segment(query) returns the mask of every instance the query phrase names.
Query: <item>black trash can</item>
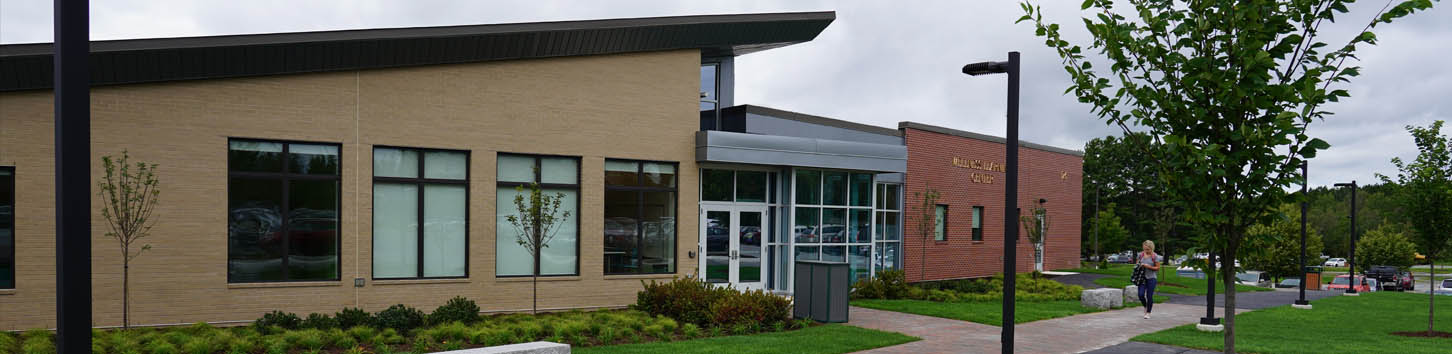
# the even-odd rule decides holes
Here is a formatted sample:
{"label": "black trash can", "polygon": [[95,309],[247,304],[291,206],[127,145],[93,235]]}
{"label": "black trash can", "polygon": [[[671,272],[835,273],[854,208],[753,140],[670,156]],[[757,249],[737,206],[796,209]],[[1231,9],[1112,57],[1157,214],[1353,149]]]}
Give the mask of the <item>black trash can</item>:
{"label": "black trash can", "polygon": [[797,261],[795,266],[793,296],[794,303],[793,317],[799,319],[809,318],[821,322],[839,323],[848,321],[848,309],[850,285],[848,262]]}

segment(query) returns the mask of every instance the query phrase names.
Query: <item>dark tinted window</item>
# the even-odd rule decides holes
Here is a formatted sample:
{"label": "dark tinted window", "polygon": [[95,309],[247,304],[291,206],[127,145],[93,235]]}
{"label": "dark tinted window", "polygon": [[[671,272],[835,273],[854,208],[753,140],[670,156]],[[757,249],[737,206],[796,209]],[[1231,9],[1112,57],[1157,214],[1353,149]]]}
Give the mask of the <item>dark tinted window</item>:
{"label": "dark tinted window", "polygon": [[15,184],[15,171],[13,167],[0,167],[0,289],[15,289],[15,242],[14,230],[16,209],[14,188]]}
{"label": "dark tinted window", "polygon": [[[605,274],[632,274],[675,273],[676,225],[677,198],[675,187],[676,164],[665,163],[607,160],[605,203],[604,248]],[[727,193],[725,197],[729,198],[731,171],[712,171],[717,175],[724,173]],[[625,171],[631,166],[637,171]],[[630,176],[637,180],[630,180],[623,177]]]}
{"label": "dark tinted window", "polygon": [[242,140],[233,140],[229,142],[228,223],[228,282],[310,281],[338,279],[339,217],[340,213],[339,150],[337,145],[311,144]]}

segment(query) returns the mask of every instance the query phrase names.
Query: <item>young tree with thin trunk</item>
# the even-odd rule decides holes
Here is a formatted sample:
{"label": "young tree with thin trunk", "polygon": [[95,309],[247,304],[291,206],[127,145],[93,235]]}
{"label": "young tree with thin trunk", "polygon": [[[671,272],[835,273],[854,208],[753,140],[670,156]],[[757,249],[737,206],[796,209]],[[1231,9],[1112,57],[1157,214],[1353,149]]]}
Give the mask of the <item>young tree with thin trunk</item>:
{"label": "young tree with thin trunk", "polygon": [[1034,207],[1029,214],[1020,216],[1020,222],[1024,228],[1028,237],[1034,248],[1035,266],[1043,262],[1044,253],[1044,236],[1049,225],[1049,221],[1047,215],[1047,210],[1041,201],[1034,201]]}
{"label": "young tree with thin trunk", "polygon": [[517,185],[514,203],[518,211],[515,215],[507,215],[507,220],[516,230],[516,243],[524,247],[532,256],[533,261],[532,284],[532,313],[537,313],[537,281],[540,274],[541,256],[542,249],[547,247],[558,231],[561,224],[569,218],[570,212],[560,208],[565,197],[564,193],[546,194],[537,183],[532,183],[527,187]]}
{"label": "young tree with thin trunk", "polygon": [[122,289],[123,305],[123,328],[129,328],[129,263],[152,246],[138,243],[147,236],[155,222],[153,215],[160,193],[157,171],[158,165],[139,162],[132,164],[129,160],[129,153],[123,150],[121,157],[103,156],[102,160],[104,172],[102,179],[98,182],[99,194],[102,200],[102,213],[109,227],[106,235],[118,241],[123,265],[123,285]]}
{"label": "young tree with thin trunk", "polygon": [[[1247,241],[1249,226],[1270,221],[1273,209],[1292,199],[1285,190],[1301,181],[1300,165],[1330,144],[1307,135],[1308,125],[1332,115],[1322,106],[1350,96],[1343,86],[1361,70],[1346,63],[1355,60],[1359,47],[1377,43],[1372,27],[1432,7],[1431,0],[1408,0],[1393,7],[1390,3],[1342,46],[1331,47],[1319,38],[1323,27],[1349,11],[1347,0],[1134,0],[1129,11],[1117,11],[1113,0],[1085,0],[1081,8],[1090,12],[1083,22],[1093,40],[1088,50],[1097,51],[1109,65],[1108,70],[1095,69],[1080,46],[1072,45],[1060,35],[1059,25],[1043,22],[1041,9],[1024,2],[1025,15],[1018,21],[1033,23],[1036,33],[1059,55],[1072,82],[1068,90],[1107,123],[1127,133],[1144,133],[1164,150],[1146,150],[1144,159],[1154,161],[1171,200],[1183,221],[1209,232],[1203,243],[1221,254],[1221,269],[1231,270],[1241,248]],[[1235,351],[1235,275],[1232,270],[1219,273],[1226,288],[1224,352]]]}
{"label": "young tree with thin trunk", "polygon": [[[1419,150],[1419,155],[1412,162],[1405,162],[1399,158],[1393,158],[1392,162],[1400,171],[1397,177],[1397,199],[1402,207],[1403,217],[1411,226],[1414,241],[1426,255],[1430,270],[1428,278],[1429,284],[1429,313],[1428,335],[1434,332],[1435,279],[1436,269],[1435,259],[1447,252],[1452,239],[1452,146],[1452,138],[1439,132],[1445,121],[1436,121],[1427,127],[1407,126]],[[1378,176],[1385,182],[1393,182],[1388,176]]]}
{"label": "young tree with thin trunk", "polygon": [[926,266],[927,250],[926,241],[934,237],[937,225],[943,220],[937,220],[936,213],[936,206],[940,196],[939,191],[930,187],[921,192],[915,192],[915,196],[921,200],[916,227],[922,237],[921,245],[920,264],[920,274],[919,281],[926,280],[925,274]]}

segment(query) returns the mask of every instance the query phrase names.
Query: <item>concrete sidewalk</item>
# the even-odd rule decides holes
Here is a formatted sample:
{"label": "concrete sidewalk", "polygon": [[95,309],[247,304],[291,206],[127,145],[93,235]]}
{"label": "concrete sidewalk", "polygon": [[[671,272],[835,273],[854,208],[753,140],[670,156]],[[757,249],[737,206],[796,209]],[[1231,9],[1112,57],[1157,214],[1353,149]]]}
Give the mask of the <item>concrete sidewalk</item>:
{"label": "concrete sidewalk", "polygon": [[[1032,322],[1015,326],[1015,353],[1074,353],[1094,350],[1122,343],[1139,334],[1154,332],[1186,324],[1197,323],[1206,309],[1202,306],[1171,304],[1156,304],[1153,319],[1142,319],[1143,309],[1136,307]],[[963,321],[895,312],[852,307],[849,325],[902,333],[924,339],[916,342],[866,351],[862,353],[1001,353],[999,340],[1001,331],[999,327]],[[1223,316],[1223,309],[1216,308],[1217,316]]]}

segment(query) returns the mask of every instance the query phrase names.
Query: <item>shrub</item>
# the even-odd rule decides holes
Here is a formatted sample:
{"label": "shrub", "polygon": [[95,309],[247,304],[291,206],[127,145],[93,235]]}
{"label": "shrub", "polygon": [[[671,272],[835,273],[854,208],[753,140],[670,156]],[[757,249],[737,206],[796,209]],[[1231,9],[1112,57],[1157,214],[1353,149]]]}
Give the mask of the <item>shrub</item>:
{"label": "shrub", "polygon": [[353,346],[355,347],[351,347],[343,352],[345,354],[366,354],[368,353],[364,348],[357,346]]}
{"label": "shrub", "polygon": [[554,328],[554,334],[568,338],[583,335],[589,335],[593,334],[589,332],[590,327],[586,322],[575,320],[570,320],[561,323]]}
{"label": "shrub", "polygon": [[688,323],[682,326],[681,332],[684,338],[699,338],[702,334],[701,328],[692,323]]}
{"label": "shrub", "polygon": [[611,327],[606,327],[601,329],[596,337],[602,344],[606,345],[613,344],[618,338],[618,329]]}
{"label": "shrub", "polygon": [[673,278],[670,282],[658,283],[653,280],[648,283],[642,281],[644,289],[638,293],[637,302],[632,308],[643,311],[653,316],[662,315],[670,317],[682,322],[694,323],[700,326],[708,326],[712,320],[711,305],[716,299],[733,290],[722,287],[717,287],[693,277]]}
{"label": "shrub", "polygon": [[426,334],[422,334],[415,337],[412,343],[412,351],[419,353],[423,353],[432,352],[437,345],[433,337]]}
{"label": "shrub", "polygon": [[0,332],[0,353],[13,353],[18,351],[20,347],[20,341],[16,337],[9,333],[5,332]]}
{"label": "shrub", "polygon": [[359,326],[364,326],[373,327],[375,321],[374,316],[368,312],[358,308],[346,308],[334,315],[338,328],[353,328]]}
{"label": "shrub", "polygon": [[260,331],[264,331],[269,327],[275,326],[285,329],[291,330],[299,328],[301,320],[296,314],[279,311],[275,311],[265,314],[253,323]]}
{"label": "shrub", "polygon": [[494,328],[486,328],[474,332],[472,341],[475,344],[487,346],[495,346],[509,344],[513,343],[513,334],[508,331]]}
{"label": "shrub", "polygon": [[56,351],[51,333],[46,330],[40,330],[28,330],[21,335],[22,343],[20,348],[22,353],[29,354],[44,354],[55,353]]}
{"label": "shrub", "polygon": [[184,343],[181,348],[183,352],[193,354],[209,354],[217,350],[211,341],[204,337],[193,337]]}
{"label": "shrub", "polygon": [[362,326],[355,326],[350,328],[345,332],[352,336],[356,339],[361,341],[370,339],[377,333],[372,327]]}
{"label": "shrub", "polygon": [[790,300],[761,290],[743,292],[732,291],[727,295],[713,302],[709,310],[713,313],[712,326],[726,326],[760,324],[770,325],[787,319],[789,309],[791,305]]}
{"label": "shrub", "polygon": [[468,340],[470,336],[470,328],[462,323],[458,322],[450,322],[449,324],[437,326],[423,332],[441,341],[461,341]]}
{"label": "shrub", "polygon": [[306,328],[324,330],[333,329],[338,327],[337,319],[325,314],[313,313],[309,315],[299,323],[299,328]]}
{"label": "shrub", "polygon": [[876,276],[867,279],[861,280],[854,284],[851,294],[852,298],[861,299],[900,299],[907,295],[908,289],[912,287],[906,284],[904,273],[900,270],[893,269],[878,272]]}
{"label": "shrub", "polygon": [[303,334],[295,342],[296,345],[307,349],[316,350],[323,348],[327,343],[323,333],[317,330],[307,330],[299,332]]}
{"label": "shrub", "polygon": [[168,341],[152,341],[147,344],[145,350],[151,354],[176,354],[180,352],[175,345]]}
{"label": "shrub", "polygon": [[264,347],[265,352],[269,354],[287,354],[289,349],[289,344],[282,338],[273,337],[266,340]]}
{"label": "shrub", "polygon": [[237,354],[252,353],[257,350],[257,343],[251,340],[239,338],[234,338],[227,344],[227,352],[231,354]]}
{"label": "shrub", "polygon": [[646,326],[643,330],[644,334],[657,339],[662,340],[668,340],[670,337],[669,333],[665,331],[664,327],[660,325],[656,324]]}
{"label": "shrub", "polygon": [[466,298],[460,296],[456,296],[441,306],[435,309],[433,313],[429,315],[429,323],[434,324],[442,324],[452,322],[472,323],[478,321],[480,309],[475,302]]}
{"label": "shrub", "polygon": [[405,333],[424,324],[424,315],[420,310],[401,304],[397,304],[379,312],[376,316],[377,325],[384,328],[391,328],[401,333]]}

